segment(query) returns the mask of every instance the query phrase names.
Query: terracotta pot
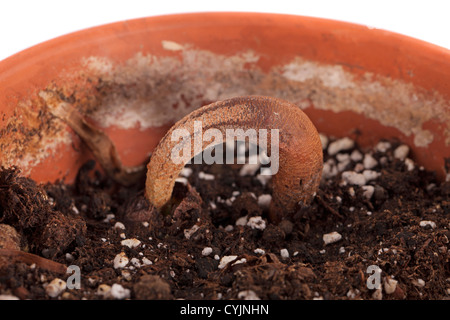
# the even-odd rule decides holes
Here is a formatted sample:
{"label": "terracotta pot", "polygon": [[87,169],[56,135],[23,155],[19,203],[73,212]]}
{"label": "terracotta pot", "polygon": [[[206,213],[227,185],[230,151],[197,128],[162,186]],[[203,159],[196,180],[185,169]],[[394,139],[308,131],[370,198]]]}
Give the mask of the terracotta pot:
{"label": "terracotta pot", "polygon": [[359,25],[299,16],[247,13],[202,13],[164,16],[125,21],[76,32],[35,46],[0,62],[0,162],[2,166],[18,165],[24,174],[42,182],[64,179],[71,183],[79,167],[91,154],[65,123],[50,114],[42,92],[46,90],[58,94],[60,98],[73,104],[94,124],[106,132],[113,140],[125,165],[135,165],[143,162],[169,127],[179,118],[204,104],[236,96],[254,94],[279,97],[297,104],[307,113],[320,132],[335,136],[351,136],[364,146],[379,139],[396,137],[409,145],[416,160],[428,169],[436,170],[440,178],[445,177],[445,158],[450,156],[450,51],[424,42],[396,34]]}

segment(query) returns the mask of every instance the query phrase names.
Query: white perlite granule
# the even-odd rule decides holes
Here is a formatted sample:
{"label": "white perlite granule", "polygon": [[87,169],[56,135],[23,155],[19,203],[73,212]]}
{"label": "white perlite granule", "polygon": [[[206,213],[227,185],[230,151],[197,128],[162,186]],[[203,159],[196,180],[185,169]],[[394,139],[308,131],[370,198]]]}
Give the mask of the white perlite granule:
{"label": "white perlite granule", "polygon": [[175,183],[176,182],[180,183],[186,186],[188,183],[188,182],[187,178],[183,177],[179,177],[175,179]]}
{"label": "white perlite granule", "polygon": [[406,145],[399,145],[394,151],[394,157],[403,161],[408,156],[409,152],[409,147]]}
{"label": "white perlite granule", "polygon": [[327,136],[321,133],[319,133],[320,140],[322,145],[322,149],[324,150],[326,149],[328,145],[328,141],[329,141]]}
{"label": "white perlite granule", "polygon": [[133,266],[137,268],[140,268],[141,267],[141,263],[140,263],[139,259],[135,258],[132,258],[130,261]]}
{"label": "white perlite granule", "polygon": [[395,292],[398,282],[398,281],[393,279],[389,277],[388,277],[384,279],[384,287],[386,294],[391,294]]}
{"label": "white perlite granule", "polygon": [[208,180],[213,180],[215,179],[214,175],[205,173],[201,171],[200,173],[199,171],[198,177],[199,179]]}
{"label": "white perlite granule", "polygon": [[337,242],[342,239],[342,235],[335,231],[327,234],[325,234],[323,236],[323,240],[325,244],[326,245]]}
{"label": "white perlite granule", "polygon": [[411,159],[410,158],[406,158],[404,161],[405,164],[408,171],[413,171],[415,167],[414,161]]}
{"label": "white perlite granule", "polygon": [[260,174],[257,175],[256,178],[264,187],[271,179],[272,177],[272,172],[271,168],[264,167],[260,169]]}
{"label": "white perlite granule", "polygon": [[371,199],[373,195],[375,190],[374,186],[368,185],[366,185],[361,187],[363,190],[363,194],[366,198],[370,200]]}
{"label": "white perlite granule", "polygon": [[120,229],[125,230],[125,228],[124,224],[120,222],[116,222],[114,226],[115,229]]}
{"label": "white perlite granule", "polygon": [[229,263],[237,259],[238,256],[236,255],[228,255],[230,256],[225,256],[221,258],[218,268],[221,269],[225,268],[228,264]]}
{"label": "white perlite granule", "polygon": [[58,296],[66,289],[66,282],[58,278],[56,278],[50,282],[46,287],[45,290],[48,295],[53,298],[57,297]]}
{"label": "white perlite granule", "polygon": [[425,282],[424,280],[419,278],[420,279],[412,280],[412,282],[413,284],[418,287],[424,287],[426,283]]}
{"label": "white perlite granule", "polygon": [[247,259],[245,258],[240,258],[242,259],[237,260],[234,262],[233,262],[231,266],[233,266],[238,264],[242,264],[247,262]]}
{"label": "white perlite granule", "polygon": [[108,296],[120,300],[130,298],[130,291],[129,289],[125,289],[122,285],[118,284],[113,284],[110,291],[108,292]]}
{"label": "white perlite granule", "polygon": [[363,157],[362,153],[357,150],[355,150],[351,153],[350,158],[351,160],[355,162],[358,162],[362,160],[363,158]]}
{"label": "white perlite granule", "polygon": [[247,215],[242,217],[241,217],[236,220],[235,225],[238,226],[246,226],[248,222],[248,217]]}
{"label": "white perlite granule", "polygon": [[140,245],[141,241],[137,239],[133,238],[129,239],[126,239],[121,241],[121,245],[126,246],[130,248],[134,248]]}
{"label": "white perlite granule", "polygon": [[202,250],[202,254],[203,256],[207,256],[212,253],[213,249],[210,247],[206,247]]}
{"label": "white perlite granule", "polygon": [[281,257],[285,259],[289,258],[289,254],[288,250],[284,248],[285,249],[281,249],[280,252]]}
{"label": "white perlite granule", "polygon": [[0,300],[20,300],[19,298],[13,295],[5,294],[1,294],[0,296]]}
{"label": "white perlite granule", "polygon": [[260,169],[261,165],[260,163],[252,164],[254,163],[247,163],[243,165],[244,166],[240,169],[239,174],[241,176],[252,176]]}
{"label": "white perlite granule", "polygon": [[188,178],[193,172],[194,171],[190,168],[185,167],[181,170],[180,174],[183,178],[184,177]]}
{"label": "white perlite granule", "polygon": [[328,154],[330,155],[334,155],[341,151],[350,149],[354,147],[354,141],[351,139],[347,137],[340,139],[334,141],[328,145]]}
{"label": "white perlite granule", "polygon": [[262,218],[261,216],[256,216],[250,218],[247,223],[247,226],[251,227],[253,229],[264,230],[266,227],[266,223]]}
{"label": "white perlite granule", "polygon": [[420,221],[419,225],[422,227],[426,227],[429,226],[434,229],[435,227],[436,229],[436,223],[434,221],[426,220],[422,220],[424,221]]}
{"label": "white perlite granule", "polygon": [[376,145],[375,149],[380,152],[384,153],[390,149],[391,148],[391,144],[388,142],[380,142]]}
{"label": "white perlite granule", "polygon": [[115,270],[116,269],[123,268],[129,263],[129,259],[128,258],[124,252],[120,252],[122,253],[117,254],[113,262]]}
{"label": "white perlite granule", "polygon": [[364,175],[353,171],[346,171],[342,173],[342,176],[341,176],[344,182],[349,184],[362,186],[366,184],[367,181]]}
{"label": "white perlite granule", "polygon": [[266,209],[269,208],[270,203],[272,199],[272,196],[269,194],[263,194],[259,196],[257,200],[258,204],[262,209]]}
{"label": "white perlite granule", "polygon": [[373,170],[364,170],[362,173],[366,180],[367,181],[369,181],[377,179],[380,175],[380,173]]}
{"label": "white perlite granule", "polygon": [[254,250],[254,253],[264,255],[265,254],[265,250],[261,249],[262,248],[258,248]]}
{"label": "white perlite granule", "polygon": [[365,154],[364,158],[363,163],[365,169],[371,169],[375,167],[378,163],[376,159],[371,155],[369,154]]}
{"label": "white perlite granule", "polygon": [[102,296],[106,297],[108,296],[111,289],[111,286],[110,286],[106,284],[100,284],[97,289],[97,294]]}
{"label": "white perlite granule", "polygon": [[246,290],[239,292],[237,297],[239,298],[237,299],[250,300],[260,300],[260,299],[257,295],[253,290]]}

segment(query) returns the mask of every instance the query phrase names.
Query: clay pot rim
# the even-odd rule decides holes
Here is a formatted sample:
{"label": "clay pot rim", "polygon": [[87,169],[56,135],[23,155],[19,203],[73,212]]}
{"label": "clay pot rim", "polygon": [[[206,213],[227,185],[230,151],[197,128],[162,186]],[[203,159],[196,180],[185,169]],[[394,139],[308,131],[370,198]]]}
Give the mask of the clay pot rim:
{"label": "clay pot rim", "polygon": [[65,38],[77,36],[81,34],[98,31],[96,29],[110,29],[125,23],[143,21],[151,19],[172,20],[172,18],[185,17],[222,16],[237,17],[243,15],[257,17],[284,18],[292,17],[305,20],[314,21],[318,23],[322,23],[326,22],[335,24],[342,27],[354,27],[372,30],[371,32],[377,32],[384,33],[386,36],[399,37],[413,44],[420,45],[434,50],[438,53],[450,55],[450,49],[441,46],[430,42],[397,32],[381,28],[373,27],[359,23],[350,22],[343,20],[292,14],[278,13],[271,13],[252,11],[206,11],[204,12],[193,12],[183,13],[165,14],[129,19],[106,23],[84,28],[74,31],[37,43],[15,53],[1,60],[0,61],[0,69],[4,63],[12,63],[19,59],[25,59],[20,56],[34,55],[41,47],[55,47],[57,42],[64,42]]}
{"label": "clay pot rim", "polygon": [[[226,24],[247,24],[256,21],[261,24],[276,23],[287,24],[301,21],[307,27],[313,25],[333,27],[329,29],[344,32],[364,33],[374,39],[379,37],[384,38],[386,42],[392,42],[401,41],[401,45],[413,49],[421,48],[427,57],[431,55],[435,58],[444,61],[450,58],[450,50],[435,44],[403,34],[383,29],[374,28],[361,24],[333,19],[278,13],[242,12],[198,12],[169,14],[145,17],[119,21],[85,28],[56,37],[36,44],[18,52],[0,61],[0,85],[2,79],[8,76],[20,64],[40,56],[44,59],[46,58],[44,52],[49,52],[53,49],[66,47],[65,51],[82,43],[87,44],[100,36],[108,34],[115,37],[119,31],[126,32],[137,32],[139,24],[144,28],[148,28],[147,22],[153,23],[155,27],[159,29],[180,27],[175,24],[188,23],[190,28],[210,25],[212,21],[217,25],[225,20],[233,21]],[[127,25],[134,25],[128,29]],[[241,18],[245,16],[245,21]]]}
{"label": "clay pot rim", "polygon": [[[14,54],[0,62],[0,87],[7,87],[23,80],[21,69],[30,72],[39,72],[39,80],[28,83],[36,87],[40,85],[44,85],[53,80],[54,74],[53,70],[60,70],[64,65],[60,63],[51,70],[46,71],[38,68],[40,61],[45,61],[54,56],[65,56],[71,59],[70,63],[74,65],[80,62],[73,60],[94,53],[98,55],[100,50],[96,43],[100,39],[118,38],[124,41],[121,36],[131,33],[163,31],[184,27],[191,29],[205,27],[210,25],[227,27],[253,25],[287,27],[302,27],[306,33],[319,32],[322,37],[326,36],[325,31],[340,39],[332,41],[339,41],[347,44],[365,46],[376,49],[377,53],[371,53],[369,49],[365,49],[366,60],[378,60],[367,62],[363,60],[358,60],[357,56],[352,56],[352,61],[357,60],[354,65],[350,66],[351,71],[357,73],[360,67],[369,72],[386,75],[395,79],[403,79],[429,91],[437,90],[446,100],[450,100],[450,83],[444,81],[450,73],[450,50],[434,44],[402,34],[382,29],[373,28],[360,24],[337,20],[299,15],[272,13],[246,12],[195,12],[160,15],[113,22],[91,27],[72,32],[37,44]],[[320,47],[315,54],[301,52],[305,58],[325,63],[336,64],[338,58],[345,59],[345,54],[323,54]],[[401,59],[394,62],[401,65],[400,70],[395,70],[391,67],[392,63],[383,63],[382,58],[391,58],[395,54]],[[407,76],[407,68],[415,68],[417,72],[414,76]],[[72,52],[78,50],[82,53],[78,56]],[[25,93],[17,91],[18,95]],[[358,41],[365,41],[359,45]],[[108,47],[104,53],[108,54]],[[346,68],[346,62],[342,66]],[[378,55],[384,56],[379,59]]]}

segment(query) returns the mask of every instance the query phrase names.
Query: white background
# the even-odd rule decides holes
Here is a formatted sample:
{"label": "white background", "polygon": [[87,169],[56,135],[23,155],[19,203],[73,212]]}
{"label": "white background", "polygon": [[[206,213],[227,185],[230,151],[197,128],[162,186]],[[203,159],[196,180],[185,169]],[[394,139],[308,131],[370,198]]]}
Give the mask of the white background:
{"label": "white background", "polygon": [[26,48],[61,35],[86,28],[123,20],[164,14],[211,11],[234,11],[284,13],[327,18],[362,24],[411,36],[450,49],[450,0],[441,0],[406,1],[400,0],[306,0],[260,0],[256,1],[236,0],[211,0],[207,1],[193,0],[176,1],[172,0],[130,0],[126,1],[82,0],[0,0],[0,60]]}

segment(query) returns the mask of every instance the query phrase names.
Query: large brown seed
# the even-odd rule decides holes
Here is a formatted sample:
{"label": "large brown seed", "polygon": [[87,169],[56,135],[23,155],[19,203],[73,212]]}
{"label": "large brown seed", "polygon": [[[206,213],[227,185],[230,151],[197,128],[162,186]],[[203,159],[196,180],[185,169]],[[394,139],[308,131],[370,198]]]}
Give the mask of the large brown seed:
{"label": "large brown seed", "polygon": [[[279,135],[278,143],[279,157],[278,171],[273,177],[273,187],[272,202],[270,208],[270,218],[274,221],[279,221],[285,216],[293,213],[298,205],[309,203],[317,190],[321,176],[323,164],[322,146],[317,130],[307,116],[298,106],[283,100],[269,97],[255,96],[234,98],[210,104],[194,111],[176,123],[166,134],[155,149],[147,167],[146,196],[152,205],[159,209],[169,202],[175,182],[185,163],[176,163],[171,159],[172,151],[179,142],[172,138],[173,131],[184,128],[194,138],[194,121],[201,121],[202,134],[210,128],[219,129],[225,138],[227,129],[241,129],[245,131],[254,128],[258,133],[260,129],[266,129],[269,134],[267,138],[269,148],[268,155],[274,147],[271,143],[271,129],[278,129]],[[211,144],[211,141],[202,141],[201,151],[191,142],[191,155],[195,156]]]}

